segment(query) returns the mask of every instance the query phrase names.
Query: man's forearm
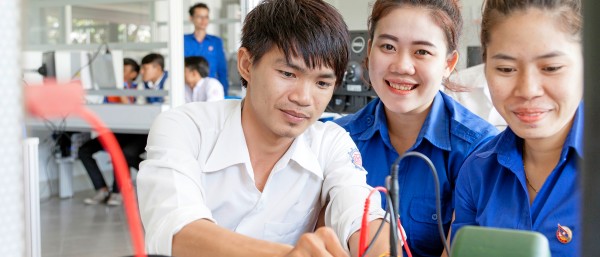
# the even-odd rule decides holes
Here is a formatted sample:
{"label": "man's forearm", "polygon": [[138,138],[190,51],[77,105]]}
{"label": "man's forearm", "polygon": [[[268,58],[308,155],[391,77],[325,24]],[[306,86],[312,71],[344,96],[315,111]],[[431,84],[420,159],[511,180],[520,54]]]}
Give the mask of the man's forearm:
{"label": "man's forearm", "polygon": [[[390,247],[389,240],[390,227],[388,222],[386,222],[382,219],[377,219],[369,222],[369,236],[367,240],[367,244],[371,241],[375,234],[381,223],[381,222],[385,222],[381,231],[376,241],[371,244],[373,244],[367,255],[368,256],[379,256],[384,253],[389,252]],[[360,230],[351,235],[348,242],[351,256],[358,256],[359,250]],[[402,256],[401,242],[399,240],[398,245],[399,256]]]}
{"label": "man's forearm", "polygon": [[255,239],[222,228],[208,220],[198,220],[187,225],[173,237],[172,251],[172,255],[180,257],[191,256],[249,256],[285,256],[292,248],[292,246]]}

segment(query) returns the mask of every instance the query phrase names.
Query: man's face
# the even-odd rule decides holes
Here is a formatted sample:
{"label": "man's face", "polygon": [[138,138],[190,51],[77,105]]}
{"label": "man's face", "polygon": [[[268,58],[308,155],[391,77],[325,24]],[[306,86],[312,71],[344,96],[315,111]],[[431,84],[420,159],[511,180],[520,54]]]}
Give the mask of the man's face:
{"label": "man's face", "polygon": [[263,134],[265,139],[271,139],[275,140],[284,138],[293,139],[302,133],[311,125],[320,118],[331,98],[335,87],[336,77],[333,69],[329,67],[319,67],[312,69],[306,66],[304,60],[300,57],[293,57],[287,62],[284,53],[276,47],[274,47],[262,57],[258,63],[254,63],[247,49],[241,48],[238,56],[240,73],[248,83],[242,115],[242,126],[256,130]]}
{"label": "man's face", "polygon": [[159,65],[158,65],[154,63],[146,63],[148,64],[143,64],[141,68],[142,79],[145,83],[150,81],[155,82],[161,77],[163,73],[162,70]]}
{"label": "man's face", "polygon": [[186,67],[184,70],[184,78],[186,85],[191,86],[189,87],[194,87],[197,82],[201,79],[200,75],[197,70],[191,69]]}
{"label": "man's face", "polygon": [[129,83],[134,81],[137,78],[138,74],[133,68],[131,65],[125,65],[124,68],[124,81],[129,82]]}
{"label": "man's face", "polygon": [[199,30],[206,31],[209,21],[209,10],[205,8],[195,8],[194,11],[194,15],[190,17],[190,21],[194,24],[195,30]]}

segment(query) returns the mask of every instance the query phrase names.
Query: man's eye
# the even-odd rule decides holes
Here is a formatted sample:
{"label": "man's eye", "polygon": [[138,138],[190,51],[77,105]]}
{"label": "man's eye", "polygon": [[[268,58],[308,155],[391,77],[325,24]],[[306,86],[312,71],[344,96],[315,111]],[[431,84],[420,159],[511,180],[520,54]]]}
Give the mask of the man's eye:
{"label": "man's eye", "polygon": [[292,78],[296,76],[293,73],[285,71],[280,70],[279,72],[285,77]]}

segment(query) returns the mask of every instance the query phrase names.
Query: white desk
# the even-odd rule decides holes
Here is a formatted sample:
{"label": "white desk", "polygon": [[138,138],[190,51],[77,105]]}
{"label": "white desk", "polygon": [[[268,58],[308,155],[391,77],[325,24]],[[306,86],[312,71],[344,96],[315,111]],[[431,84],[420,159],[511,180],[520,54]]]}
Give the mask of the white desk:
{"label": "white desk", "polygon": [[[151,104],[145,105],[123,104],[100,104],[96,105],[87,105],[88,108],[98,116],[114,133],[120,133],[147,134],[156,116],[165,110],[169,109],[169,105]],[[67,198],[73,196],[73,173],[72,169],[73,163],[76,157],[57,158],[58,169],[59,193],[60,198]],[[64,125],[59,128],[68,131],[76,131],[87,132],[92,130],[92,126],[79,117],[66,117]],[[26,122],[28,129],[40,131],[50,131],[43,121],[39,119],[28,117]],[[56,126],[62,125],[62,120],[52,119],[51,122]]]}
{"label": "white desk", "polygon": [[[100,118],[114,133],[124,133],[147,134],[156,116],[161,112],[169,109],[169,105],[150,104],[146,105],[124,104],[99,104],[97,105],[86,105],[90,110],[100,117]],[[91,126],[81,118],[77,117],[66,117],[65,122],[65,130],[70,131],[82,131],[86,132],[92,130]],[[42,120],[35,118],[27,118],[27,125],[29,129],[46,130],[47,128]],[[54,124],[58,124],[62,120],[51,120]]]}

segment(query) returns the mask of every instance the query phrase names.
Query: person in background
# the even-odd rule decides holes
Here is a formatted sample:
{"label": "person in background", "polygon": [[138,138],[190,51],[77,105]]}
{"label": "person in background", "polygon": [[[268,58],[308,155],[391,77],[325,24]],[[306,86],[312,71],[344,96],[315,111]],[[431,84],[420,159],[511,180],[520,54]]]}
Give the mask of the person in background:
{"label": "person in background", "polygon": [[[164,70],[164,58],[161,54],[155,53],[150,53],[142,58],[141,65],[142,63],[141,71],[142,79],[144,83],[144,88],[147,90],[159,90],[168,89],[168,72]],[[146,97],[146,103],[152,103],[150,104],[160,103],[164,103],[164,97],[158,96],[152,96],[150,97]]]}
{"label": "person in background", "polygon": [[227,63],[222,40],[218,36],[207,34],[207,28],[209,21],[209,7],[204,3],[197,3],[189,8],[190,21],[194,24],[194,33],[184,35],[184,57],[193,56],[202,56],[207,60],[211,68],[209,73],[209,77],[216,78],[222,85],[226,96],[228,95],[229,81],[228,83]]}
{"label": "person in background", "polygon": [[[346,251],[357,257],[359,232],[365,200],[372,188],[365,183],[366,172],[361,165],[360,154],[348,134],[336,124],[318,122],[336,88],[341,84],[349,56],[349,33],[342,17],[332,6],[321,0],[266,0],[257,5],[246,17],[242,30],[241,48],[238,52],[238,68],[248,92],[243,100],[190,103],[160,114],[151,128],[147,145],[148,157],[142,164],[137,179],[137,192],[148,252],[154,254],[181,256],[347,256]],[[380,208],[379,194],[374,194],[368,212],[372,237],[382,221],[385,212]],[[381,236],[374,242],[369,256],[379,256],[389,250],[389,236]],[[319,218],[327,225],[312,233]],[[385,221],[381,235],[389,235],[389,226]],[[319,215],[324,207],[324,217]]]}
{"label": "person in background", "polygon": [[349,132],[364,158],[363,165],[368,172],[367,181],[370,186],[384,186],[392,165],[399,156],[409,151],[419,152],[431,159],[437,171],[441,188],[441,218],[436,215],[436,200],[434,180],[426,161],[413,157],[404,159],[399,165],[400,220],[407,232],[408,244],[414,256],[440,256],[444,249],[437,224],[438,219],[442,220],[444,231],[447,237],[453,215],[453,194],[455,182],[462,164],[469,154],[498,132],[492,125],[466,109],[440,90],[442,86],[454,87],[448,80],[458,61],[457,47],[462,25],[462,18],[457,0],[430,1],[426,0],[376,0],[368,23],[369,37],[366,61],[370,82],[378,97],[356,113],[334,120]]}
{"label": "person in background", "polygon": [[487,0],[483,8],[481,34],[485,72],[493,104],[508,125],[507,129],[476,151],[465,161],[456,185],[456,218],[452,227],[453,235],[466,225],[473,225],[536,231],[548,237],[552,257],[580,256],[582,239],[581,214],[581,195],[580,180],[577,163],[583,158],[583,65],[581,0]]}
{"label": "person in background", "polygon": [[[94,138],[85,142],[78,150],[78,156],[87,172],[96,192],[94,196],[84,199],[85,204],[95,204],[104,203],[115,206],[121,204],[122,200],[116,179],[113,180],[112,188],[109,188],[93,155],[97,152],[104,150],[98,138]],[[129,134],[115,133],[115,136],[124,153],[128,166],[133,168],[138,169],[139,165],[142,160],[140,156],[144,151],[147,135],[139,134]],[[127,89],[134,89],[138,86],[134,82],[138,75],[140,67],[132,58],[124,58],[124,87]],[[135,98],[124,96],[109,96],[106,100],[110,103],[121,103],[130,104],[135,102]]]}
{"label": "person in background", "polygon": [[[134,60],[130,58],[124,58],[124,67],[123,65],[124,78],[123,89],[137,89],[137,84],[135,81],[138,76],[140,72],[140,67],[138,63]],[[131,96],[107,96],[105,102],[108,103],[118,103],[131,104],[135,103],[135,97]]]}
{"label": "person in background", "polygon": [[185,103],[201,101],[215,101],[224,99],[224,94],[223,87],[219,81],[213,78],[208,77],[209,69],[209,65],[205,58],[198,56],[185,57],[185,64],[184,77],[186,85],[185,92]]}

